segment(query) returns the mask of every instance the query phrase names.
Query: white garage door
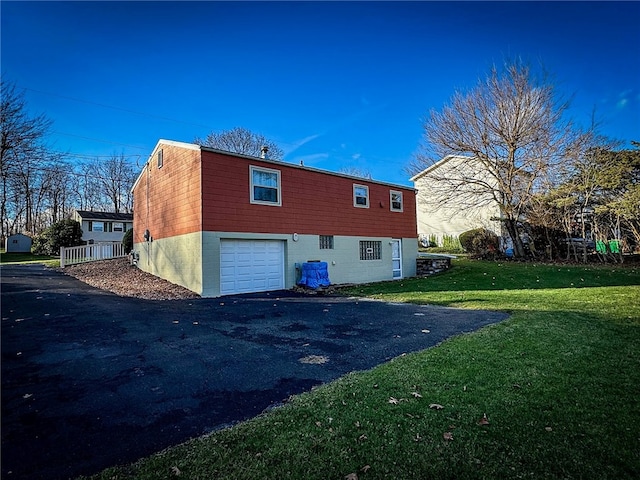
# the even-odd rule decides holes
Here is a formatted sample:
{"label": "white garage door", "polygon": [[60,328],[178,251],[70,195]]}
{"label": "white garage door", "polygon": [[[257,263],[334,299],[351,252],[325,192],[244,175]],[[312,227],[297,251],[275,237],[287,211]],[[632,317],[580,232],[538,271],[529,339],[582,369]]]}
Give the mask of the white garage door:
{"label": "white garage door", "polygon": [[223,295],[266,291],[284,289],[284,242],[269,240],[221,240],[220,259],[220,293]]}

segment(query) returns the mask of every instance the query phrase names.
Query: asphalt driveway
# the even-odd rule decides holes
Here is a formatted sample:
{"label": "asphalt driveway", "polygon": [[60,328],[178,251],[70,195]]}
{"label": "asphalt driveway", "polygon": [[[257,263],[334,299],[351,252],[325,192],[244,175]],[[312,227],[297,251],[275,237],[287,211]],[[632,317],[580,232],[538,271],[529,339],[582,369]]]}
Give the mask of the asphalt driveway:
{"label": "asphalt driveway", "polygon": [[403,353],[431,347],[448,337],[503,320],[507,316],[500,313],[358,300],[335,296],[306,296],[286,291],[211,299],[151,301],[120,297],[91,287],[71,277],[39,265],[1,266],[2,418],[2,479],[64,479],[97,472],[106,467],[129,462],[186,440],[251,417],[321,383],[328,382],[350,371],[368,369]]}

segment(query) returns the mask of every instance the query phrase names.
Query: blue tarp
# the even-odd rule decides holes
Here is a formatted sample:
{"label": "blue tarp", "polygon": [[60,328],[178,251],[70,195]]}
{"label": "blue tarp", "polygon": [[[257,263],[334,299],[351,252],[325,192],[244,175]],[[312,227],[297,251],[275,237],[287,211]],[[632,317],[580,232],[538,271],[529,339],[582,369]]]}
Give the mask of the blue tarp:
{"label": "blue tarp", "polygon": [[328,272],[328,266],[327,262],[308,262],[302,264],[302,273],[301,278],[297,285],[305,286],[314,289],[316,289],[321,286],[329,286],[330,282]]}

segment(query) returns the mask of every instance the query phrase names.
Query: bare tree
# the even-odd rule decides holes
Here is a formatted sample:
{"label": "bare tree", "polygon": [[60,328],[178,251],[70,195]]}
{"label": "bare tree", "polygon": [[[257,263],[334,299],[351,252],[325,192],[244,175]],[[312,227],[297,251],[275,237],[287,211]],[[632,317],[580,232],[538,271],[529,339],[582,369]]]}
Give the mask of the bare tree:
{"label": "bare tree", "polygon": [[351,166],[340,168],[339,173],[343,173],[347,175],[370,180],[372,177],[371,173],[368,170],[357,167]]}
{"label": "bare tree", "polygon": [[205,139],[197,138],[193,139],[195,144],[241,154],[259,157],[263,146],[268,147],[268,158],[279,160],[283,159],[284,153],[280,147],[273,141],[269,140],[261,134],[257,134],[245,128],[240,127],[236,127],[232,129],[220,132],[210,132]]}
{"label": "bare tree", "polygon": [[70,164],[64,160],[62,156],[56,156],[52,161],[48,169],[50,181],[47,196],[47,210],[50,216],[49,224],[53,224],[67,218],[71,218],[73,203],[73,179],[75,174]]}
{"label": "bare tree", "polygon": [[104,198],[109,206],[108,209],[116,213],[126,212],[130,212],[132,207],[131,196],[130,192],[136,177],[136,173],[132,164],[128,162],[126,158],[123,154],[119,155],[114,154],[105,161],[98,159],[93,163],[93,169]]}
{"label": "bare tree", "polygon": [[513,241],[516,256],[525,256],[517,222],[531,198],[549,178],[557,164],[573,153],[576,137],[573,125],[563,118],[569,104],[558,99],[553,86],[547,80],[534,78],[529,67],[519,62],[506,63],[502,72],[494,66],[487,78],[468,93],[456,92],[448,104],[440,112],[432,110],[424,124],[424,134],[421,149],[410,169],[415,174],[447,157],[454,157],[462,162],[458,167],[440,171],[436,168],[427,174],[435,186],[432,195],[437,195],[442,206],[451,207],[455,203],[457,209],[461,211],[477,208],[492,201],[500,208],[500,217]]}
{"label": "bare tree", "polygon": [[93,163],[84,162],[75,167],[72,182],[74,195],[75,193],[74,204],[81,210],[98,210],[102,209],[99,180],[96,176]]}
{"label": "bare tree", "polygon": [[0,220],[2,238],[18,230],[24,230],[36,234],[35,216],[39,216],[39,209],[43,192],[46,188],[47,176],[45,168],[48,154],[44,140],[53,122],[44,115],[32,116],[28,114],[23,92],[17,92],[14,85],[0,79],[1,91],[0,122],[0,171],[2,186],[2,192],[0,202]]}

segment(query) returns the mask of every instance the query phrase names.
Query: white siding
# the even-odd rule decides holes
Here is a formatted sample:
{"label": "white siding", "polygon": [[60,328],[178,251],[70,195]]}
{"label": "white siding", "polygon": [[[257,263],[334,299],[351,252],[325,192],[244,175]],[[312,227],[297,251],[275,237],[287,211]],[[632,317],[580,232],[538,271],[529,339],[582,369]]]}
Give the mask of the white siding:
{"label": "white siding", "polygon": [[450,177],[454,179],[472,177],[477,174],[467,166],[471,159],[463,157],[454,157],[444,159],[412,178],[417,192],[417,224],[419,237],[436,236],[441,243],[444,235],[456,237],[465,231],[476,228],[483,227],[495,232],[497,236],[501,234],[501,224],[494,219],[500,218],[500,210],[498,204],[485,193],[478,193],[477,205],[471,206],[468,199],[464,202],[454,194],[447,190],[446,182],[438,182],[437,177]]}

